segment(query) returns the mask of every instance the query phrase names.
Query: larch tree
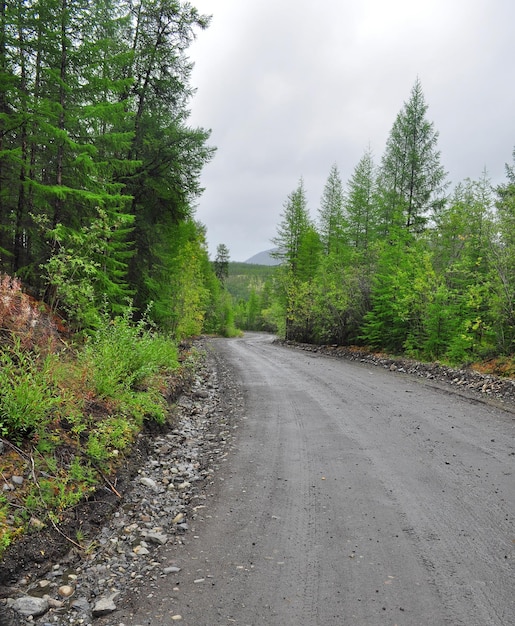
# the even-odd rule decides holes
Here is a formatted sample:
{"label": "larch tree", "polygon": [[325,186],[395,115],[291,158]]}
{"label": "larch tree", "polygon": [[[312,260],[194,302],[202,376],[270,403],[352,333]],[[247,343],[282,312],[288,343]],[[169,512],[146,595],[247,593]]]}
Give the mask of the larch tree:
{"label": "larch tree", "polygon": [[360,251],[367,251],[377,232],[376,189],[376,170],[371,150],[369,147],[365,152],[356,166],[351,177],[347,183],[344,203],[345,217],[349,244]]}
{"label": "larch tree", "polygon": [[503,354],[515,354],[515,348],[515,148],[513,154],[513,163],[506,166],[507,182],[498,186],[496,203],[497,211],[497,226],[498,238],[493,243],[491,255],[494,274],[494,297],[493,306],[498,348]]}
{"label": "larch tree", "polygon": [[290,193],[285,203],[282,218],[277,228],[277,235],[272,241],[278,250],[272,254],[282,262],[278,277],[278,301],[284,317],[285,338],[303,341],[311,341],[313,318],[311,307],[313,299],[313,279],[316,274],[320,249],[320,240],[309,214],[303,179],[301,178],[296,189]]}
{"label": "larch tree", "polygon": [[343,187],[339,171],[337,165],[333,164],[324,187],[322,196],[320,201],[319,216],[319,231],[324,253],[328,255],[334,252],[337,253],[345,243],[345,228],[343,210]]}
{"label": "larch tree", "polygon": [[301,245],[308,231],[312,225],[311,220],[307,206],[307,199],[303,179],[301,178],[296,189],[290,193],[284,205],[284,209],[281,216],[281,220],[277,228],[277,235],[271,240],[277,249],[272,255],[277,258],[295,275],[299,268],[299,258],[301,249]]}
{"label": "larch tree", "polygon": [[385,237],[400,228],[414,234],[419,233],[424,230],[429,219],[440,211],[445,201],[446,173],[440,161],[440,153],[437,148],[438,134],[433,125],[427,118],[427,106],[422,89],[421,81],[417,79],[411,91],[410,97],[396,117],[389,135],[379,170],[378,181],[378,200],[382,233]]}

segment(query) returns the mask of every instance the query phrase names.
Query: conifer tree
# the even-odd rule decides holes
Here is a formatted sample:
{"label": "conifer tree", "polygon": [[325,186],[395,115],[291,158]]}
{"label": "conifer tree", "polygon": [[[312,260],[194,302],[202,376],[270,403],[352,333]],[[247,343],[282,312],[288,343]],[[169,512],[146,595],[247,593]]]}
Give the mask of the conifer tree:
{"label": "conifer tree", "polygon": [[344,199],[342,181],[336,164],[333,164],[326,182],[324,188],[320,203],[319,216],[319,231],[321,241],[325,254],[337,253],[341,249],[345,242],[345,227],[343,211],[343,207]]}
{"label": "conifer tree", "polygon": [[308,210],[306,194],[303,179],[301,178],[296,189],[290,193],[284,205],[284,209],[277,230],[277,235],[272,241],[277,249],[272,255],[280,260],[295,276],[299,268],[299,258],[301,249],[301,245],[307,233],[311,226],[311,221]]}
{"label": "conifer tree", "polygon": [[507,182],[497,187],[497,224],[498,238],[493,242],[491,256],[491,260],[494,273],[493,285],[495,297],[492,303],[498,347],[504,354],[515,354],[515,348],[515,148],[513,154],[513,163],[506,166]]}
{"label": "conifer tree", "polygon": [[369,147],[365,152],[356,166],[351,177],[348,182],[344,202],[348,241],[350,245],[361,251],[366,251],[377,235],[376,185],[375,167],[371,151]]}
{"label": "conifer tree", "polygon": [[229,272],[229,265],[230,255],[229,250],[226,245],[222,243],[217,246],[217,253],[216,257],[214,261],[214,270],[217,277],[222,284],[224,284],[225,280],[228,276]]}
{"label": "conifer tree", "polygon": [[415,234],[424,230],[429,218],[434,217],[441,209],[445,201],[446,174],[440,161],[440,153],[437,148],[438,134],[433,125],[427,118],[427,106],[422,89],[421,82],[417,79],[411,91],[410,97],[397,116],[389,135],[379,171],[378,182],[378,195],[381,229],[383,236],[390,235],[400,228]]}

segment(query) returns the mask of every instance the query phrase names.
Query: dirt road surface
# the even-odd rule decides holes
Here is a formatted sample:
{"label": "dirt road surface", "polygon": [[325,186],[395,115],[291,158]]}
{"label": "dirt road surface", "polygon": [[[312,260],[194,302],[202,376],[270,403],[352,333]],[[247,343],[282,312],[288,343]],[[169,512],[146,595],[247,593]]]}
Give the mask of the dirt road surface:
{"label": "dirt road surface", "polygon": [[203,518],[196,522],[184,546],[169,557],[180,561],[181,571],[164,579],[160,587],[140,596],[133,611],[117,615],[116,624],[165,626],[176,622],[190,626],[348,626],[437,626],[441,625],[488,626],[515,624],[514,542],[515,538],[515,414],[444,391],[419,380],[377,368],[274,345],[268,335],[250,334],[240,339],[212,341],[215,350],[234,370],[245,394],[244,412],[216,492],[209,497]]}

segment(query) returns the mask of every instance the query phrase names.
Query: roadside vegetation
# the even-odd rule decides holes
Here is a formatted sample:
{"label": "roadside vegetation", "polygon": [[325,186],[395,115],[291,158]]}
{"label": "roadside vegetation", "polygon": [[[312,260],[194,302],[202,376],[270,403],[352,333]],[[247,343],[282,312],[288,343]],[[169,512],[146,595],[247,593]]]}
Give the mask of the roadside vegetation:
{"label": "roadside vegetation", "polygon": [[303,179],[286,199],[274,242],[281,265],[270,269],[270,275],[247,272],[247,293],[243,295],[242,285],[231,287],[236,300],[236,321],[242,328],[271,330],[286,340],[317,344],[353,345],[427,361],[439,361],[453,366],[477,363],[477,367],[508,376],[515,375],[515,160],[506,166],[506,182],[493,186],[485,171],[478,180],[464,180],[451,189],[437,149],[438,134],[427,117],[427,105],[418,79],[393,124],[381,161],[377,165],[367,148],[345,185],[335,164],[330,170],[315,219],[309,209]]}
{"label": "roadside vegetation", "polygon": [[[0,498],[0,552],[10,545],[15,538],[28,530],[53,526],[57,528],[63,513],[91,495],[103,484],[116,491],[114,484],[117,468],[130,452],[136,437],[149,422],[164,424],[170,413],[169,399],[187,374],[186,353],[180,357],[176,342],[161,333],[144,317],[136,323],[132,323],[130,307],[120,316],[104,319],[104,323],[84,337],[71,337],[65,331],[60,320],[45,307],[22,292],[20,281],[4,276],[0,284],[0,311],[2,326],[0,333],[0,428],[2,491]],[[69,538],[80,546],[81,537]]]}
{"label": "roadside vegetation", "polygon": [[163,424],[169,416],[171,400],[187,375],[191,358],[178,348],[183,339],[203,333],[235,334],[231,302],[208,256],[205,227],[194,219],[202,168],[213,156],[208,130],[189,125],[191,64],[186,53],[196,36],[211,21],[188,2],[142,0],[136,4],[97,0],[88,3],[14,0],[0,9],[0,553],[20,535],[32,529],[58,527],[62,515],[103,485],[116,492],[116,472],[146,424]]}

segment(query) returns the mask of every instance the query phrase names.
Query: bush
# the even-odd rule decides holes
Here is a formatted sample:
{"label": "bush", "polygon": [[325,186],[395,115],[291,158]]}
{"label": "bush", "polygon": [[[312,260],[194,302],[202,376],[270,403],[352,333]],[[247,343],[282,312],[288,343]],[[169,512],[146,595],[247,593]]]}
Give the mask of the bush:
{"label": "bush", "polygon": [[145,380],[162,370],[169,371],[177,369],[178,365],[177,347],[171,340],[157,333],[143,320],[134,325],[130,319],[130,309],[124,315],[104,324],[90,336],[80,356],[82,363],[88,365],[95,394],[102,398],[115,398],[122,392],[136,389],[144,384]]}
{"label": "bush", "polygon": [[46,425],[52,418],[52,414],[59,404],[59,400],[55,395],[49,380],[49,366],[53,360],[52,356],[46,357],[41,365],[35,357],[21,349],[18,338],[11,350],[3,349],[0,353],[0,433],[4,436],[18,442],[30,433],[42,433]]}

